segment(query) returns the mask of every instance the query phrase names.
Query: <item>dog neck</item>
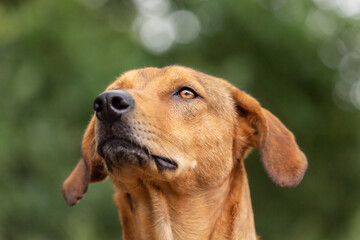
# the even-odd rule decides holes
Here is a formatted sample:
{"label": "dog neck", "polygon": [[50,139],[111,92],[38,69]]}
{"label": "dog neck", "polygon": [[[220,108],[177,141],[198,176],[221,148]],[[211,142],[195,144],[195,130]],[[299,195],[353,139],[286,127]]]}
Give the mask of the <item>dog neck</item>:
{"label": "dog neck", "polygon": [[115,196],[115,200],[119,208],[119,213],[123,228],[123,239],[128,240],[132,239],[136,240],[145,239],[169,240],[182,239],[256,239],[252,208],[250,199],[250,195],[246,173],[242,161],[238,167],[234,169],[232,173],[221,185],[214,188],[203,188],[192,192],[180,193],[175,190],[174,186],[169,183],[149,181],[140,181],[136,185],[130,186],[128,181],[126,185],[119,183],[115,184],[119,192]]}

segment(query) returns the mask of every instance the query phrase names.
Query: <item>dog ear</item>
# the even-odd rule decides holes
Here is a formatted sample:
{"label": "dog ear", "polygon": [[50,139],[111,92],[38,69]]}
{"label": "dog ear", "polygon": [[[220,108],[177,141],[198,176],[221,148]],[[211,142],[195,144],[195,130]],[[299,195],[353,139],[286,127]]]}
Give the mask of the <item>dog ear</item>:
{"label": "dog ear", "polygon": [[106,171],[103,164],[101,157],[97,154],[96,149],[94,127],[95,129],[95,117],[93,117],[90,122],[84,135],[82,145],[82,150],[83,156],[78,163],[69,176],[64,182],[62,186],[62,192],[66,202],[69,206],[73,206],[79,202],[87,191],[89,183],[98,182],[106,179],[107,175]]}
{"label": "dog ear", "polygon": [[262,108],[258,102],[251,96],[233,87],[233,96],[235,100],[238,113],[242,123],[244,120],[252,130],[248,137],[251,146],[260,149],[262,162],[266,172],[275,184],[281,187],[294,187],[298,185],[302,179],[307,167],[307,160],[305,156],[299,148],[291,131],[287,129],[281,121],[266,109]]}

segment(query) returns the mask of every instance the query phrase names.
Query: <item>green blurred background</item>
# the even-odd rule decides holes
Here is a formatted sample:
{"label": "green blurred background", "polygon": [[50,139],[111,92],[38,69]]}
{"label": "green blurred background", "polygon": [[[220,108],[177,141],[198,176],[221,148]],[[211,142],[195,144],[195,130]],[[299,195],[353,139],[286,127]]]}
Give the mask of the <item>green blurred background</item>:
{"label": "green blurred background", "polygon": [[92,113],[92,103],[95,97],[123,71],[148,66],[185,65],[228,80],[251,94],[276,115],[295,133],[299,144],[308,157],[309,167],[302,183],[296,189],[280,189],[270,181],[263,170],[258,152],[254,151],[246,161],[258,234],[267,240],[310,239],[339,239],[360,240],[360,1],[353,0],[157,0],[0,0],[0,234],[0,240],[22,239],[72,239],[76,240],[121,239],[121,230],[115,205],[112,199],[113,189],[110,181],[90,186],[88,193],[78,206],[67,208],[60,191],[61,185],[80,157],[80,144],[83,132]]}

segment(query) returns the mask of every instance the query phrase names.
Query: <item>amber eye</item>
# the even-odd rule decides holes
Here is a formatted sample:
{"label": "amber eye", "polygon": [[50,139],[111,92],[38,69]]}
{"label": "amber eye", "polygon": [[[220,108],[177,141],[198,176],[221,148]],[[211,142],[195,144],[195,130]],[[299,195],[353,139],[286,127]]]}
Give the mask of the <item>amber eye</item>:
{"label": "amber eye", "polygon": [[191,89],[187,88],[183,88],[178,92],[180,93],[178,93],[181,98],[188,99],[192,99],[196,97],[197,97],[197,93]]}

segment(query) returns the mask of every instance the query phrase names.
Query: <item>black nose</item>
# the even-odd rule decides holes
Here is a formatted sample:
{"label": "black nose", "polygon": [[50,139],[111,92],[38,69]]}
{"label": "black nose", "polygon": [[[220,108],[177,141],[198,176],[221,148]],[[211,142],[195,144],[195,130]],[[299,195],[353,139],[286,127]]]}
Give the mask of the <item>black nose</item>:
{"label": "black nose", "polygon": [[111,123],[119,119],[121,115],[127,112],[134,107],[134,100],[130,94],[124,91],[120,90],[110,90],[102,93],[95,99],[94,104],[94,109],[96,113],[97,118],[101,121],[105,121]]}

